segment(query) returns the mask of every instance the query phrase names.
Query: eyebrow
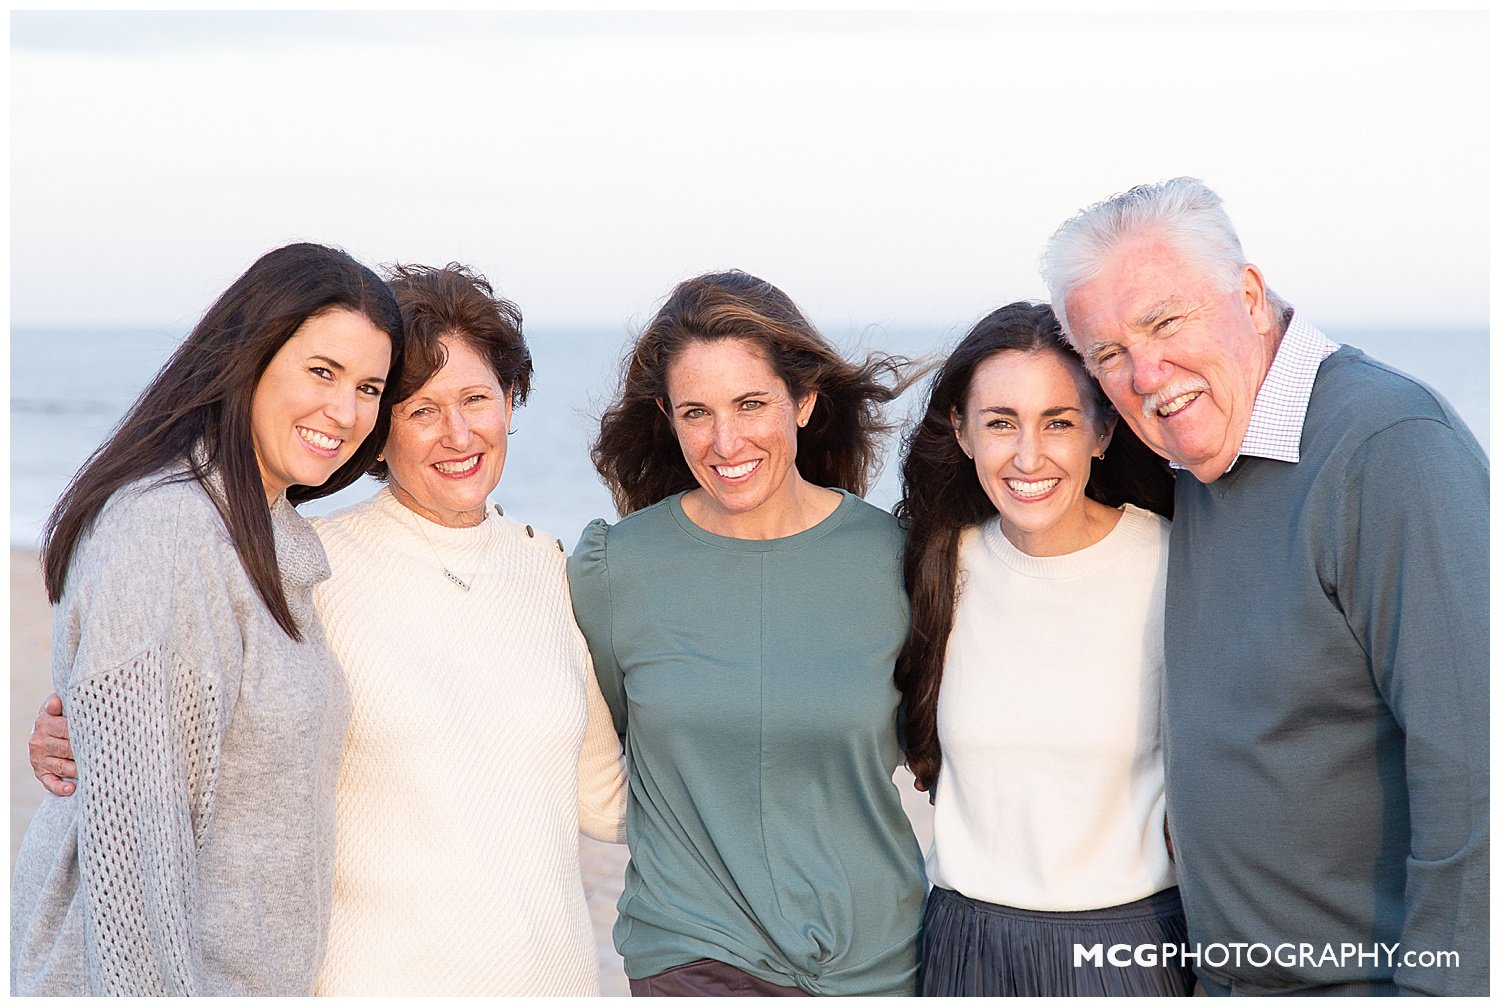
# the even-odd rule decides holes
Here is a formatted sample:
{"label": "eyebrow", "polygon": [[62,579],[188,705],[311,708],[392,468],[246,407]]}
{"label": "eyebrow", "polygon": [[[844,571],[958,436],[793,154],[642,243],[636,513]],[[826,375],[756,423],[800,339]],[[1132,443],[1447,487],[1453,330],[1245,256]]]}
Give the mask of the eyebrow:
{"label": "eyebrow", "polygon": [[[731,400],[734,404],[753,398],[766,398],[771,396],[771,391],[749,391]],[[707,408],[706,403],[684,400],[673,404],[674,410],[686,407]]]}
{"label": "eyebrow", "polygon": [[[503,391],[498,390],[496,386],[484,384],[472,384],[455,390],[453,394],[459,398],[481,391],[489,393],[503,395]],[[408,403],[423,401],[428,402],[435,402],[439,401],[433,393],[425,390],[425,385],[403,402]]]}
{"label": "eyebrow", "polygon": [[[332,369],[339,372],[343,372],[347,370],[341,363],[334,359],[322,354],[314,354],[308,359],[322,361]],[[386,383],[386,377],[382,376],[370,376],[362,380],[369,383],[377,383],[382,385]]]}
{"label": "eyebrow", "polygon": [[[1081,408],[1069,406],[1055,406],[1042,411],[1042,417],[1052,417],[1071,412],[1082,412]],[[1019,416],[1018,411],[1010,407],[1000,406],[990,406],[981,408],[980,413],[994,413],[1009,417]]]}
{"label": "eyebrow", "polygon": [[1149,328],[1153,326],[1170,312],[1178,310],[1177,302],[1165,298],[1149,308],[1135,320],[1135,327],[1142,328]]}

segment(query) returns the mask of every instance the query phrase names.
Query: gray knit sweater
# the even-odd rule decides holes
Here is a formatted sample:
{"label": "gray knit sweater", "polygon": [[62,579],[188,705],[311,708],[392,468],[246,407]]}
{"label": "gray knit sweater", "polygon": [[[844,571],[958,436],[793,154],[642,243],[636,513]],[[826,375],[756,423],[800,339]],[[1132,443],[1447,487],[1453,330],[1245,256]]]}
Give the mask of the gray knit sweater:
{"label": "gray knit sweater", "polygon": [[331,903],[334,792],[347,713],[347,690],[311,605],[311,590],[329,571],[315,533],[282,496],[271,510],[284,591],[304,638],[296,643],[275,623],[240,564],[216,507],[200,484],[151,478],[128,486],[113,497],[74,556],[64,595],[54,611],[53,679],[63,700],[79,770],[79,790],[70,798],[47,797],[30,825],[18,855],[12,891],[12,992],[25,994],[310,994],[323,953]]}

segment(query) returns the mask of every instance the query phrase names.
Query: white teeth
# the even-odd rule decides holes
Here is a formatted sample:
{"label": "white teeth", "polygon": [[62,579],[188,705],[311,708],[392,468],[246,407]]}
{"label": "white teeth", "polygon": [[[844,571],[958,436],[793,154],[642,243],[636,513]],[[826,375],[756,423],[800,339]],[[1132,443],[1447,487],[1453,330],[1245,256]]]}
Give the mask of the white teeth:
{"label": "white teeth", "polygon": [[1006,480],[1007,485],[1016,495],[1024,497],[1035,497],[1044,495],[1057,485],[1060,480],[1056,478],[1034,481]]}
{"label": "white teeth", "polygon": [[1190,391],[1177,396],[1156,410],[1159,416],[1167,417],[1173,414],[1201,395],[1201,391]]}
{"label": "white teeth", "polygon": [[475,455],[459,462],[442,462],[434,463],[434,467],[440,472],[447,474],[464,474],[475,468],[481,459],[481,455]]}
{"label": "white teeth", "polygon": [[734,466],[714,466],[715,470],[723,477],[732,479],[744,476],[755,470],[759,463],[758,460]]}
{"label": "white teeth", "polygon": [[323,450],[335,450],[343,443],[343,439],[329,437],[317,431],[297,426],[297,431],[302,438],[309,443]]}

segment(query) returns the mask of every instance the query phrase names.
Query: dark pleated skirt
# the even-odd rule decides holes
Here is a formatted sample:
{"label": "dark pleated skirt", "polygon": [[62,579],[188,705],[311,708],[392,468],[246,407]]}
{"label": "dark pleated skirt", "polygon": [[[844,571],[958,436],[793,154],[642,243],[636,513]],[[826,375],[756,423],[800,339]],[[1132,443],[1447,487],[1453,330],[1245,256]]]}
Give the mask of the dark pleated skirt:
{"label": "dark pleated skirt", "polygon": [[[936,886],[929,896],[924,918],[919,988],[921,996],[1066,996],[1079,995],[1190,996],[1193,986],[1192,972],[1175,957],[1161,965],[1163,945],[1184,945],[1187,940],[1186,925],[1176,887],[1125,905],[1079,912],[1038,912],[985,903]],[[1106,950],[1113,945],[1154,947],[1158,964],[1152,966],[1085,963],[1075,968],[1074,945],[1098,945]]]}

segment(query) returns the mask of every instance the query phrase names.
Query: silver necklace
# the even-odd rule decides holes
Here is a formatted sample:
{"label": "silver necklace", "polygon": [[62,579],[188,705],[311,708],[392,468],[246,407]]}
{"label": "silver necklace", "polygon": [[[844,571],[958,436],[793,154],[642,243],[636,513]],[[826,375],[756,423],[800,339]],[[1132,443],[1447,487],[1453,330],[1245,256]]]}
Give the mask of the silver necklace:
{"label": "silver necklace", "polygon": [[[413,517],[417,524],[419,532],[437,561],[447,579],[466,592],[470,591],[473,580],[472,576],[466,579],[458,575],[444,562],[441,554],[432,542],[425,529],[424,519],[414,513]],[[503,517],[503,511],[498,504],[494,504],[495,511]],[[482,512],[487,520],[488,509]],[[474,527],[482,527],[484,520]]]}

